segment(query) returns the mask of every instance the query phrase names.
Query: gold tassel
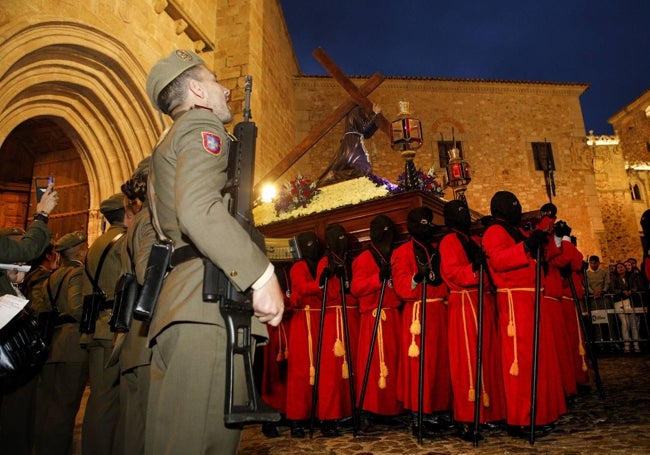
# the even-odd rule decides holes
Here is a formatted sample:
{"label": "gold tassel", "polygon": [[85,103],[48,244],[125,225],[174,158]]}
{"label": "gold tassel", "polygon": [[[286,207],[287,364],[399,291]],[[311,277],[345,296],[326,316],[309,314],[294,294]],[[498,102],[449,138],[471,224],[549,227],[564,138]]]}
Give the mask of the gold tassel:
{"label": "gold tassel", "polygon": [[588,371],[588,367],[584,359],[584,356],[582,359],[582,371],[584,372]]}
{"label": "gold tassel", "polygon": [[484,407],[488,407],[490,406],[490,402],[489,397],[486,391],[482,394],[483,396],[483,405]]}
{"label": "gold tassel", "polygon": [[410,333],[415,335],[419,335],[421,332],[421,325],[419,320],[414,320],[411,325],[410,328]]}
{"label": "gold tassel", "polygon": [[347,361],[344,361],[342,365],[342,377],[343,379],[347,379],[349,378],[349,374],[348,365]]}
{"label": "gold tassel", "polygon": [[418,357],[419,355],[419,348],[415,342],[416,341],[412,341],[411,345],[409,347],[408,352],[408,356],[411,357]]}
{"label": "gold tassel", "polygon": [[579,346],[579,355],[581,356],[585,356],[586,353],[583,345],[581,343]]}
{"label": "gold tassel", "polygon": [[279,362],[283,361],[285,358],[285,357],[282,352],[283,351],[279,351],[276,357],[276,361]]}
{"label": "gold tassel", "polygon": [[511,366],[510,369],[509,374],[513,376],[518,376],[519,372],[518,363],[517,361],[514,361]]}
{"label": "gold tassel", "polygon": [[474,402],[475,400],[475,389],[474,387],[470,387],[468,394],[468,401],[470,402]]}
{"label": "gold tassel", "polygon": [[289,351],[287,348],[284,352],[284,356],[285,360],[287,360],[289,356]]}
{"label": "gold tassel", "polygon": [[388,370],[385,362],[381,362],[380,367],[380,375],[383,377],[387,377],[388,375]]}
{"label": "gold tassel", "polygon": [[378,383],[379,388],[381,389],[385,389],[386,387],[386,380],[384,376],[380,376]]}
{"label": "gold tassel", "polygon": [[310,385],[314,385],[315,379],[315,368],[312,366],[311,365],[309,372],[309,381]]}
{"label": "gold tassel", "polygon": [[338,338],[335,342],[334,347],[334,354],[336,357],[340,357],[344,356],[345,352],[345,347],[344,349],[343,342],[339,339]]}
{"label": "gold tassel", "polygon": [[515,334],[515,330],[514,325],[512,321],[509,321],[507,329],[507,333],[509,337],[513,337]]}

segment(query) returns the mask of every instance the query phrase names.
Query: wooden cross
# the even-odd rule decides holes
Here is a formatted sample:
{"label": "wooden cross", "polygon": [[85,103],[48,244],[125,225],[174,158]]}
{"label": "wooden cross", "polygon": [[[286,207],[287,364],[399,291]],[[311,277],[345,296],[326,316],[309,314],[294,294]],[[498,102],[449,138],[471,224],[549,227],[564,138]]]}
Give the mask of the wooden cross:
{"label": "wooden cross", "polygon": [[[265,175],[259,181],[254,189],[254,193],[259,193],[262,184],[275,181],[296,162],[319,140],[328,132],[346,115],[357,105],[361,106],[366,112],[371,112],[373,103],[366,97],[383,82],[383,76],[379,73],[373,74],[361,87],[357,87],[321,48],[317,48],[312,54],[316,59],[343,88],[351,96],[340,105],[327,117],[319,124],[315,126],[309,134],[298,144]],[[381,113],[376,116],[376,122],[379,128],[389,135],[390,124]]]}

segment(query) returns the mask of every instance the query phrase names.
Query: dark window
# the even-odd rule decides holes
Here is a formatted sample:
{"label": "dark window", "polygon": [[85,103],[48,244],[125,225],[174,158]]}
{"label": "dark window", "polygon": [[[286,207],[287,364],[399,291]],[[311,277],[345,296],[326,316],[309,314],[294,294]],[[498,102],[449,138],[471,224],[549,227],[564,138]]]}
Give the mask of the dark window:
{"label": "dark window", "polygon": [[631,184],[630,188],[632,200],[639,200],[643,199],[641,197],[640,189],[637,183],[632,186]]}
{"label": "dark window", "polygon": [[554,171],[555,169],[552,148],[550,143],[546,142],[533,142],[532,145],[533,154],[535,165],[535,170],[550,171]]}
{"label": "dark window", "polygon": [[[453,141],[438,141],[438,149],[439,157],[440,165],[439,163],[440,168],[444,169],[449,161],[449,156],[448,151],[453,148]],[[463,159],[462,147],[460,141],[456,141],[456,147],[459,151],[459,157]]]}

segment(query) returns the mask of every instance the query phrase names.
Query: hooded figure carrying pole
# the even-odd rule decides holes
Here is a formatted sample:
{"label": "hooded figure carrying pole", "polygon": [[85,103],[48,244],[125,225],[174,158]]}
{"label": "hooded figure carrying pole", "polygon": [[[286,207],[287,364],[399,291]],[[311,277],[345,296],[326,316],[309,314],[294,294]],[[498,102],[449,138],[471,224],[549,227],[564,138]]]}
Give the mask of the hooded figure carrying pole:
{"label": "hooded figure carrying pole", "polygon": [[[391,274],[391,259],[396,231],[393,221],[385,215],[377,215],[370,224],[370,246],[355,259],[352,264],[353,277],[351,284],[351,291],[358,299],[361,316],[360,323],[356,370],[364,372],[363,376],[357,376],[356,388],[360,390],[355,421],[354,435],[361,428],[365,431],[371,426],[375,417],[381,418],[400,415],[403,405],[397,398],[397,385],[399,350],[399,345],[392,341],[399,339],[401,319],[399,310],[401,303],[394,290]],[[369,414],[363,424],[360,415]]]}
{"label": "hooded figure carrying pole", "polygon": [[[528,439],[531,423],[531,388],[532,384],[535,322],[535,298],[536,254],[548,234],[534,229],[527,238],[519,228],[522,210],[518,199],[511,192],[499,191],[492,197],[491,204],[492,224],[485,230],[482,243],[486,256],[490,275],[497,289],[498,332],[501,339],[501,355],[507,411],[507,422],[513,435]],[[539,322],[539,354],[537,375],[535,420],[540,425],[550,425],[566,412],[566,407],[551,329],[541,307]]]}
{"label": "hooded figure carrying pole", "polygon": [[[407,214],[407,229],[412,239],[396,248],[392,257],[392,275],[396,293],[405,302],[402,314],[401,355],[404,360],[400,365],[398,384],[398,397],[404,402],[404,408],[412,413],[413,421],[413,436],[434,438],[441,428],[438,414],[449,411],[451,406],[451,381],[449,371],[449,356],[447,344],[447,309],[444,301],[447,296],[447,289],[439,275],[439,253],[433,242],[437,229],[433,224],[433,211],[427,207],[416,207]],[[424,368],[424,381],[420,380],[420,365]],[[428,308],[422,320],[422,305]],[[426,352],[421,349],[424,343],[427,347]],[[418,413],[423,413],[421,424]],[[426,324],[426,334],[423,328]]]}
{"label": "hooded figure carrying pole", "polygon": [[[449,357],[453,394],[452,405],[453,415],[458,427],[459,437],[467,441],[483,438],[478,433],[478,424],[505,420],[505,400],[502,384],[501,360],[497,350],[498,342],[495,316],[496,305],[494,294],[489,287],[481,286],[482,272],[485,258],[474,236],[470,235],[471,219],[469,209],[465,203],[458,199],[446,203],[444,209],[445,224],[450,230],[440,242],[441,274],[450,291],[448,302],[449,328]],[[475,426],[473,433],[469,426],[474,420]]]}

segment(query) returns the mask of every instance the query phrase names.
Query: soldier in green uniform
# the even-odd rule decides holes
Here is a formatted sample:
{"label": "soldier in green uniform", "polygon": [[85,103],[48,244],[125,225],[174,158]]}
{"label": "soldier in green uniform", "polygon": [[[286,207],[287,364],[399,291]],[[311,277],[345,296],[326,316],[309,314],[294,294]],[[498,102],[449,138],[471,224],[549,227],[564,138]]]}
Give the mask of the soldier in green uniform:
{"label": "soldier in green uniform", "polygon": [[[119,365],[106,366],[113,349],[113,335],[108,324],[112,310],[115,287],[121,273],[121,254],[127,228],[133,218],[133,213],[124,208],[124,194],[118,193],[101,202],[100,211],[110,225],[108,229],[90,245],[86,261],[86,271],[83,282],[84,295],[90,295],[93,291],[92,278],[106,295],[106,303],[100,309],[98,318],[95,325],[95,332],[86,336],[82,335],[82,344],[86,338],[89,359],[90,393],[86,407],[82,428],[82,450],[83,454],[102,455],[113,455],[113,447],[119,413]],[[100,269],[100,260],[105,253],[105,257]]]}
{"label": "soldier in green uniform", "polygon": [[41,201],[37,205],[37,210],[34,216],[34,221],[29,226],[25,234],[17,241],[5,235],[0,235],[0,262],[5,263],[25,262],[33,260],[40,255],[51,240],[52,235],[47,226],[50,212],[54,209],[58,202],[58,196],[57,192],[53,190],[52,184],[50,184],[42,197]]}
{"label": "soldier in green uniform", "polygon": [[53,296],[54,302],[60,313],[59,319],[55,327],[49,353],[38,380],[37,389],[34,446],[34,454],[66,454],[71,453],[75,420],[88,378],[88,355],[86,350],[80,348],[79,320],[81,319],[83,297],[82,290],[82,282],[84,271],[84,262],[88,248],[86,234],[82,231],[77,231],[65,235],[56,242],[55,249],[61,256],[61,265],[42,285],[48,287]]}
{"label": "soldier in green uniform", "polygon": [[[115,351],[119,349],[120,385],[120,415],[118,431],[122,436],[116,439],[124,442],[122,447],[115,447],[115,454],[136,455],[144,453],[146,411],[149,389],[151,351],[147,339],[149,324],[133,318],[129,332],[117,334]],[[122,186],[122,191],[131,202],[131,206],[138,207],[133,223],[128,228],[122,256],[122,273],[135,273],[138,283],[143,285],[146,268],[152,244],[157,240],[151,221],[146,194],[150,157],[146,157],[138,166],[131,179]]]}
{"label": "soldier in green uniform", "polygon": [[[247,233],[229,213],[221,193],[226,182],[229,149],[232,139],[223,126],[233,120],[229,104],[230,91],[221,85],[199,56],[190,51],[176,50],[155,64],[146,81],[147,93],[154,107],[173,118],[173,124],[160,140],[153,153],[149,197],[153,223],[159,233],[173,241],[172,269],[165,280],[149,330],[152,349],[150,392],[146,426],[145,453],[152,454],[224,454],[237,452],[241,431],[226,428],[223,421],[225,386],[226,329],[217,304],[204,302],[202,296],[204,266],[200,256],[206,256],[223,271],[238,290],[253,289],[253,307],[260,322],[279,325],[283,311],[283,295],[273,268],[265,253],[252,242]],[[193,248],[198,254],[179,254]]]}

